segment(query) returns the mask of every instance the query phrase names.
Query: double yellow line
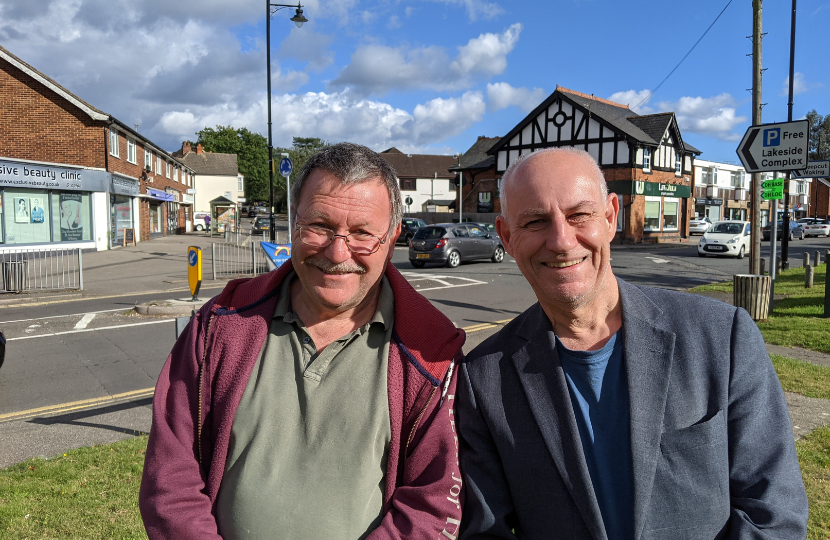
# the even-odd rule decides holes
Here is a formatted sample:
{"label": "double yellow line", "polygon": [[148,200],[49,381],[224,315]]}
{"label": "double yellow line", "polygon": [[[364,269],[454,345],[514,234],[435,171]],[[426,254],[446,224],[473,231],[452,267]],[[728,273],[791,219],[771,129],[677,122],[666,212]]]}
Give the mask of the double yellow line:
{"label": "double yellow line", "polygon": [[[0,423],[24,420],[40,416],[53,415],[125,402],[153,396],[155,388],[151,387],[102,397],[70,402],[56,405],[40,407],[12,413],[0,414]],[[487,323],[482,323],[462,328],[466,333],[472,333],[497,328],[511,321],[513,318]]]}

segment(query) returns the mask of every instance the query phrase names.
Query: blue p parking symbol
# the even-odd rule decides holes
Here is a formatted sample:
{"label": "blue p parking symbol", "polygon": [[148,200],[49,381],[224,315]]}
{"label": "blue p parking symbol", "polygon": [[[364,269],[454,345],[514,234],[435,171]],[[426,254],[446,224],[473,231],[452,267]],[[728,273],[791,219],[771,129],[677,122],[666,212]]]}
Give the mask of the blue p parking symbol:
{"label": "blue p parking symbol", "polygon": [[764,147],[776,146],[780,146],[780,128],[771,128],[764,130]]}

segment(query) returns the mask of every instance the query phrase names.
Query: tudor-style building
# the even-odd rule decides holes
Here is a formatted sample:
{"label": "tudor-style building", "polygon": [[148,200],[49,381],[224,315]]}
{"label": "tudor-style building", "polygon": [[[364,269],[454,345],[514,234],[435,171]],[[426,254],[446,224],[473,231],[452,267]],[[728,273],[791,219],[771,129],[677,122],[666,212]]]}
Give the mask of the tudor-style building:
{"label": "tudor-style building", "polygon": [[628,106],[557,86],[553,93],[505,136],[486,152],[495,158],[495,173],[500,176],[515,159],[525,153],[556,146],[572,146],[586,150],[597,160],[605,175],[609,189],[619,197],[621,210],[615,242],[624,243],[658,242],[688,237],[688,220],[694,213],[693,189],[694,185],[694,158],[702,152],[683,141],[674,113],[670,112],[648,115],[637,115]]}

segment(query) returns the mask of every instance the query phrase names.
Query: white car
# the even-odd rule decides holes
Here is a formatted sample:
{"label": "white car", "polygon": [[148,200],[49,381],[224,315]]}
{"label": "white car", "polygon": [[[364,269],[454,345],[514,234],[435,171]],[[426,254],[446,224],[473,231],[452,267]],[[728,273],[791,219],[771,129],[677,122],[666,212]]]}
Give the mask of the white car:
{"label": "white car", "polygon": [[741,259],[750,251],[750,238],[751,224],[746,221],[729,220],[731,221],[718,221],[704,234],[698,245],[698,255],[703,258],[706,254],[733,256]]}
{"label": "white car", "polygon": [[708,231],[712,224],[708,217],[704,217],[700,218],[691,219],[689,223],[689,234],[703,234]]}
{"label": "white car", "polygon": [[198,212],[194,214],[193,223],[195,231],[202,231],[207,229],[206,222],[205,218],[209,215],[206,213]]}
{"label": "white car", "polygon": [[819,236],[830,237],[830,220],[816,219],[811,223],[802,225],[804,237],[813,236]]}

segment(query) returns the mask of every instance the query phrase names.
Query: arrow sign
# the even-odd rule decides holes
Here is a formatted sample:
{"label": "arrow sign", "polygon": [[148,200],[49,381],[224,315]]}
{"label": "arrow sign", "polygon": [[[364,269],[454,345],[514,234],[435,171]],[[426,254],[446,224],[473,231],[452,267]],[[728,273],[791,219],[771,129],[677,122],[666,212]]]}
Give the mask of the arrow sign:
{"label": "arrow sign", "polygon": [[769,190],[774,188],[778,188],[783,189],[784,183],[784,179],[774,179],[763,181],[762,186],[763,190]]}
{"label": "arrow sign", "polygon": [[762,193],[762,200],[779,200],[783,198],[783,188],[775,188],[777,189],[765,190]]}
{"label": "arrow sign", "polygon": [[806,169],[795,173],[794,178],[826,178],[830,177],[830,161],[825,160],[823,161],[809,161]]}
{"label": "arrow sign", "polygon": [[289,177],[293,169],[293,164],[291,160],[287,157],[283,157],[279,163],[279,171],[281,175],[285,177]]}
{"label": "arrow sign", "polygon": [[747,172],[753,173],[779,171],[792,171],[806,169],[809,139],[809,120],[800,120],[792,122],[767,124],[750,127],[745,134],[736,151]]}

